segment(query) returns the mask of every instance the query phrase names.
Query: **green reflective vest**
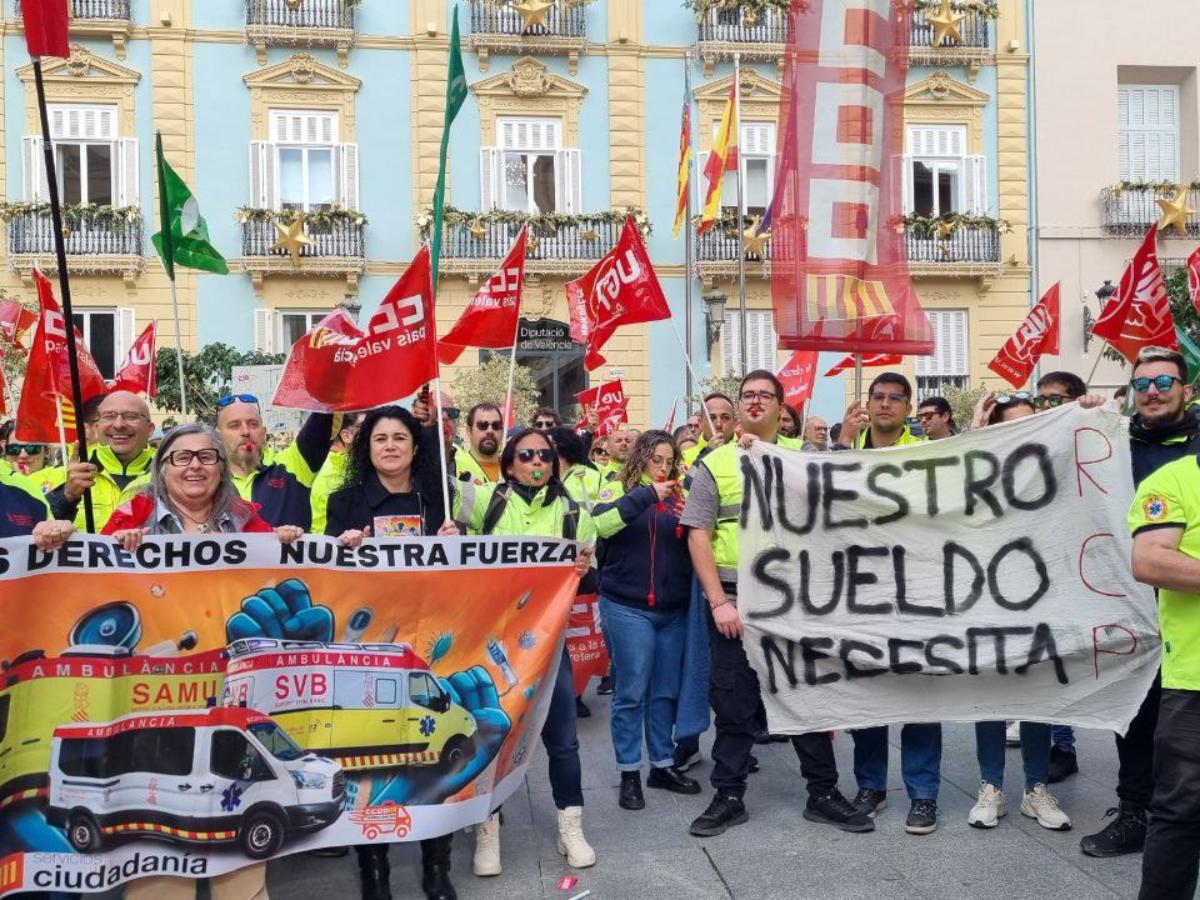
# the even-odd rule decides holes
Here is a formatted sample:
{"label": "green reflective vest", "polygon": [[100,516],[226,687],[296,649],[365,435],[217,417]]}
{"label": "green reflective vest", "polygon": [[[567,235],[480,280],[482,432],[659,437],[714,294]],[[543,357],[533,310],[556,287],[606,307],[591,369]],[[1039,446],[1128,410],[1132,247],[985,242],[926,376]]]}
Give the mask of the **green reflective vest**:
{"label": "green reflective vest", "polygon": [[341,488],[348,462],[348,452],[331,452],[315,477],[310,492],[310,500],[312,512],[311,533],[316,534],[323,534],[326,526],[328,501],[332,493]]}

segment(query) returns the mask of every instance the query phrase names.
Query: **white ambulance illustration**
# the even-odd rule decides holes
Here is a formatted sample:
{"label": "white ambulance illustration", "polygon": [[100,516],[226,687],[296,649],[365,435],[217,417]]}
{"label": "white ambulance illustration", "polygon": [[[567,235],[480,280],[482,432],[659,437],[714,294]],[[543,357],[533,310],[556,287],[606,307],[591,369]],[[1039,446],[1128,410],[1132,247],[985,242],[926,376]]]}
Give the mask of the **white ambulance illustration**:
{"label": "white ambulance illustration", "polygon": [[408,644],[295,642],[266,638],[248,638],[231,643],[222,700],[226,706],[246,706],[268,713],[301,747],[335,758],[347,771],[415,765],[439,766],[458,772],[474,755],[477,724],[472,714],[458,704]]}
{"label": "white ambulance illustration", "polygon": [[205,845],[236,843],[251,859],[265,859],[277,853],[289,835],[315,832],[336,821],[345,803],[345,776],[336,762],[302,751],[268,716],[248,708],[216,708],[131,714],[106,723],[67,724],[56,728],[52,737],[47,820],[64,829],[75,850],[93,853],[122,838],[147,837]]}

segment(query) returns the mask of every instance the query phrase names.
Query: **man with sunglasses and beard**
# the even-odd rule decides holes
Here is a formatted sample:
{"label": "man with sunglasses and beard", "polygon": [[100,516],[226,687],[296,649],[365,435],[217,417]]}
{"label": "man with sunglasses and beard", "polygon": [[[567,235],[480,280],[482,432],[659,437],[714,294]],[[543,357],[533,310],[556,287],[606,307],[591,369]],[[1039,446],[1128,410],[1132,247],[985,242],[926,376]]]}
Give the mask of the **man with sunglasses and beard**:
{"label": "man with sunglasses and beard", "polygon": [[453,455],[455,478],[460,481],[470,482],[476,485],[494,483],[500,480],[500,457],[503,446],[503,416],[500,408],[494,404],[485,402],[477,404],[468,411],[466,419],[469,448],[455,447]]}

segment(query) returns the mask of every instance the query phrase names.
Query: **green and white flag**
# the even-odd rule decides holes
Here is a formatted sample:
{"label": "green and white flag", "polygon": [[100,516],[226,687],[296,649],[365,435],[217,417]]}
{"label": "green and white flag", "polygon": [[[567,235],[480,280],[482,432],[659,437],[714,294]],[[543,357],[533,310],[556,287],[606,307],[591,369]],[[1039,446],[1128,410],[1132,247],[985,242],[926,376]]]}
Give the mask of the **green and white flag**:
{"label": "green and white flag", "polygon": [[449,52],[445,117],[440,151],[439,172],[434,195],[434,219],[431,245],[432,257],[432,279],[435,292],[437,288],[445,197],[445,181],[450,127],[466,99],[468,91],[461,51],[458,21],[458,10],[456,5],[454,10]]}
{"label": "green and white flag", "polygon": [[219,252],[211,245],[206,221],[200,214],[198,202],[185,183],[165,161],[162,148],[161,133],[156,139],[156,151],[160,214],[160,232],[152,236],[152,243],[159,254],[170,279],[175,280],[175,265],[220,274],[228,274],[229,270],[226,262]]}

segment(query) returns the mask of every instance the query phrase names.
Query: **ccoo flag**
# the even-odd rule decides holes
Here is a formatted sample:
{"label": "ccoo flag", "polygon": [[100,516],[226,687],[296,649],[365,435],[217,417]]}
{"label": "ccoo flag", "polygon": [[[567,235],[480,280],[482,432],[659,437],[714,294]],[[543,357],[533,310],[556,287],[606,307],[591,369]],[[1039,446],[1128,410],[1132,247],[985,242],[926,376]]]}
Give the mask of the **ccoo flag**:
{"label": "ccoo flag", "polygon": [[157,389],[155,343],[156,339],[156,322],[152,321],[132,345],[116,375],[112,390],[125,390],[134,393],[143,393],[149,398],[155,398]]}
{"label": "ccoo flag", "polygon": [[225,260],[211,244],[206,221],[200,214],[198,202],[185,183],[167,163],[163,154],[161,134],[156,138],[156,155],[158,178],[161,231],[152,237],[152,242],[160,256],[170,279],[175,279],[174,265],[206,271],[216,274],[228,274],[229,270]]}
{"label": "ccoo flag", "polygon": [[523,226],[516,241],[495,274],[483,284],[468,304],[452,329],[438,343],[439,362],[448,365],[454,363],[465,347],[474,347],[496,349],[509,348],[515,343],[519,321],[528,226]]}

